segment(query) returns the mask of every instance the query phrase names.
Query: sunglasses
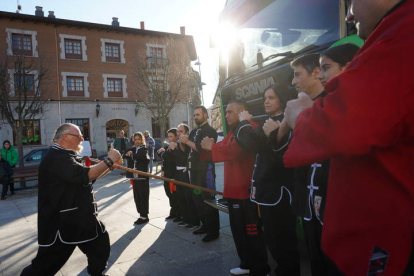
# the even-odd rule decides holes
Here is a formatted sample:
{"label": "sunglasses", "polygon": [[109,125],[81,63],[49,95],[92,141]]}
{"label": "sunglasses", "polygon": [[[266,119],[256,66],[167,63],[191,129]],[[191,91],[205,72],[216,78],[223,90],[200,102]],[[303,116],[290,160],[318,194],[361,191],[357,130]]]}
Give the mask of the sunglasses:
{"label": "sunglasses", "polygon": [[78,135],[69,133],[65,133],[65,134],[76,137],[80,139],[83,139],[85,137],[82,135]]}

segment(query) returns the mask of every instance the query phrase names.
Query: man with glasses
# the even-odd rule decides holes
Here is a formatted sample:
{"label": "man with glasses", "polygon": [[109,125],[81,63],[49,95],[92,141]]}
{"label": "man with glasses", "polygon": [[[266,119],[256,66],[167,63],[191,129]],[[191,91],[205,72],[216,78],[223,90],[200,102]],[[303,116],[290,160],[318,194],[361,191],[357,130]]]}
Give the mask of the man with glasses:
{"label": "man with glasses", "polygon": [[105,269],[110,253],[110,247],[109,236],[103,224],[97,217],[97,205],[93,191],[92,182],[108,173],[113,169],[113,165],[122,165],[122,158],[118,150],[110,150],[107,160],[91,167],[85,166],[80,155],[82,148],[83,137],[77,125],[65,123],[56,130],[53,144],[40,164],[39,169],[38,210],[38,241],[39,247],[37,255],[29,266],[24,269],[21,275],[55,275],[66,262],[77,246],[88,258],[87,272],[92,275],[101,275]]}

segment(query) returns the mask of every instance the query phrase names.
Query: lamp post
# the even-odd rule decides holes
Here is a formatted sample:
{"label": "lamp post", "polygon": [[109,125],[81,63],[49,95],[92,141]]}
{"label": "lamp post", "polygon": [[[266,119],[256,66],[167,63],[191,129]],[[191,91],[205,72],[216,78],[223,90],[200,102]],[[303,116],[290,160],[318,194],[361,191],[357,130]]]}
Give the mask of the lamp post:
{"label": "lamp post", "polygon": [[139,112],[140,106],[139,108],[138,100],[135,101],[136,103],[134,111],[136,117],[137,116]]}
{"label": "lamp post", "polygon": [[100,109],[99,99],[95,99],[95,102],[97,102],[96,107],[96,117],[98,118],[99,117]]}
{"label": "lamp post", "polygon": [[201,64],[198,56],[198,59],[196,63],[194,64],[197,65],[198,65],[199,69],[200,80],[199,84],[201,85],[199,85],[201,92],[201,97],[202,105],[204,105],[203,89],[203,85],[207,85],[205,83],[201,81]]}

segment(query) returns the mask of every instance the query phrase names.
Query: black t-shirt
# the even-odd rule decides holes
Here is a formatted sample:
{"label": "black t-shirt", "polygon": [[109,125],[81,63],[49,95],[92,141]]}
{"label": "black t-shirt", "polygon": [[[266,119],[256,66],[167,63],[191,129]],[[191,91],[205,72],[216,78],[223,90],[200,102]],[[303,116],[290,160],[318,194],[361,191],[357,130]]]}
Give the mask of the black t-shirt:
{"label": "black t-shirt", "polygon": [[206,137],[213,138],[215,143],[217,140],[218,133],[207,123],[202,126],[196,128],[191,131],[189,138],[190,141],[194,142],[196,147],[198,151],[191,149],[189,156],[189,169],[194,170],[207,170],[208,163],[212,163],[212,159],[200,161],[200,155],[203,150],[201,144],[202,139]]}

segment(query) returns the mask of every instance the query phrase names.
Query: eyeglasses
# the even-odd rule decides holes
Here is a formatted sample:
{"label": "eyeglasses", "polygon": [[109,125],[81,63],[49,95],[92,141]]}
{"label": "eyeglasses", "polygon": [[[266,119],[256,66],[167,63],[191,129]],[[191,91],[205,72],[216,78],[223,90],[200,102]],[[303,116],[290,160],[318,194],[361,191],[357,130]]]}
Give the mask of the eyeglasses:
{"label": "eyeglasses", "polygon": [[80,139],[84,139],[84,136],[82,135],[78,135],[69,133],[65,133],[65,134],[76,137]]}

